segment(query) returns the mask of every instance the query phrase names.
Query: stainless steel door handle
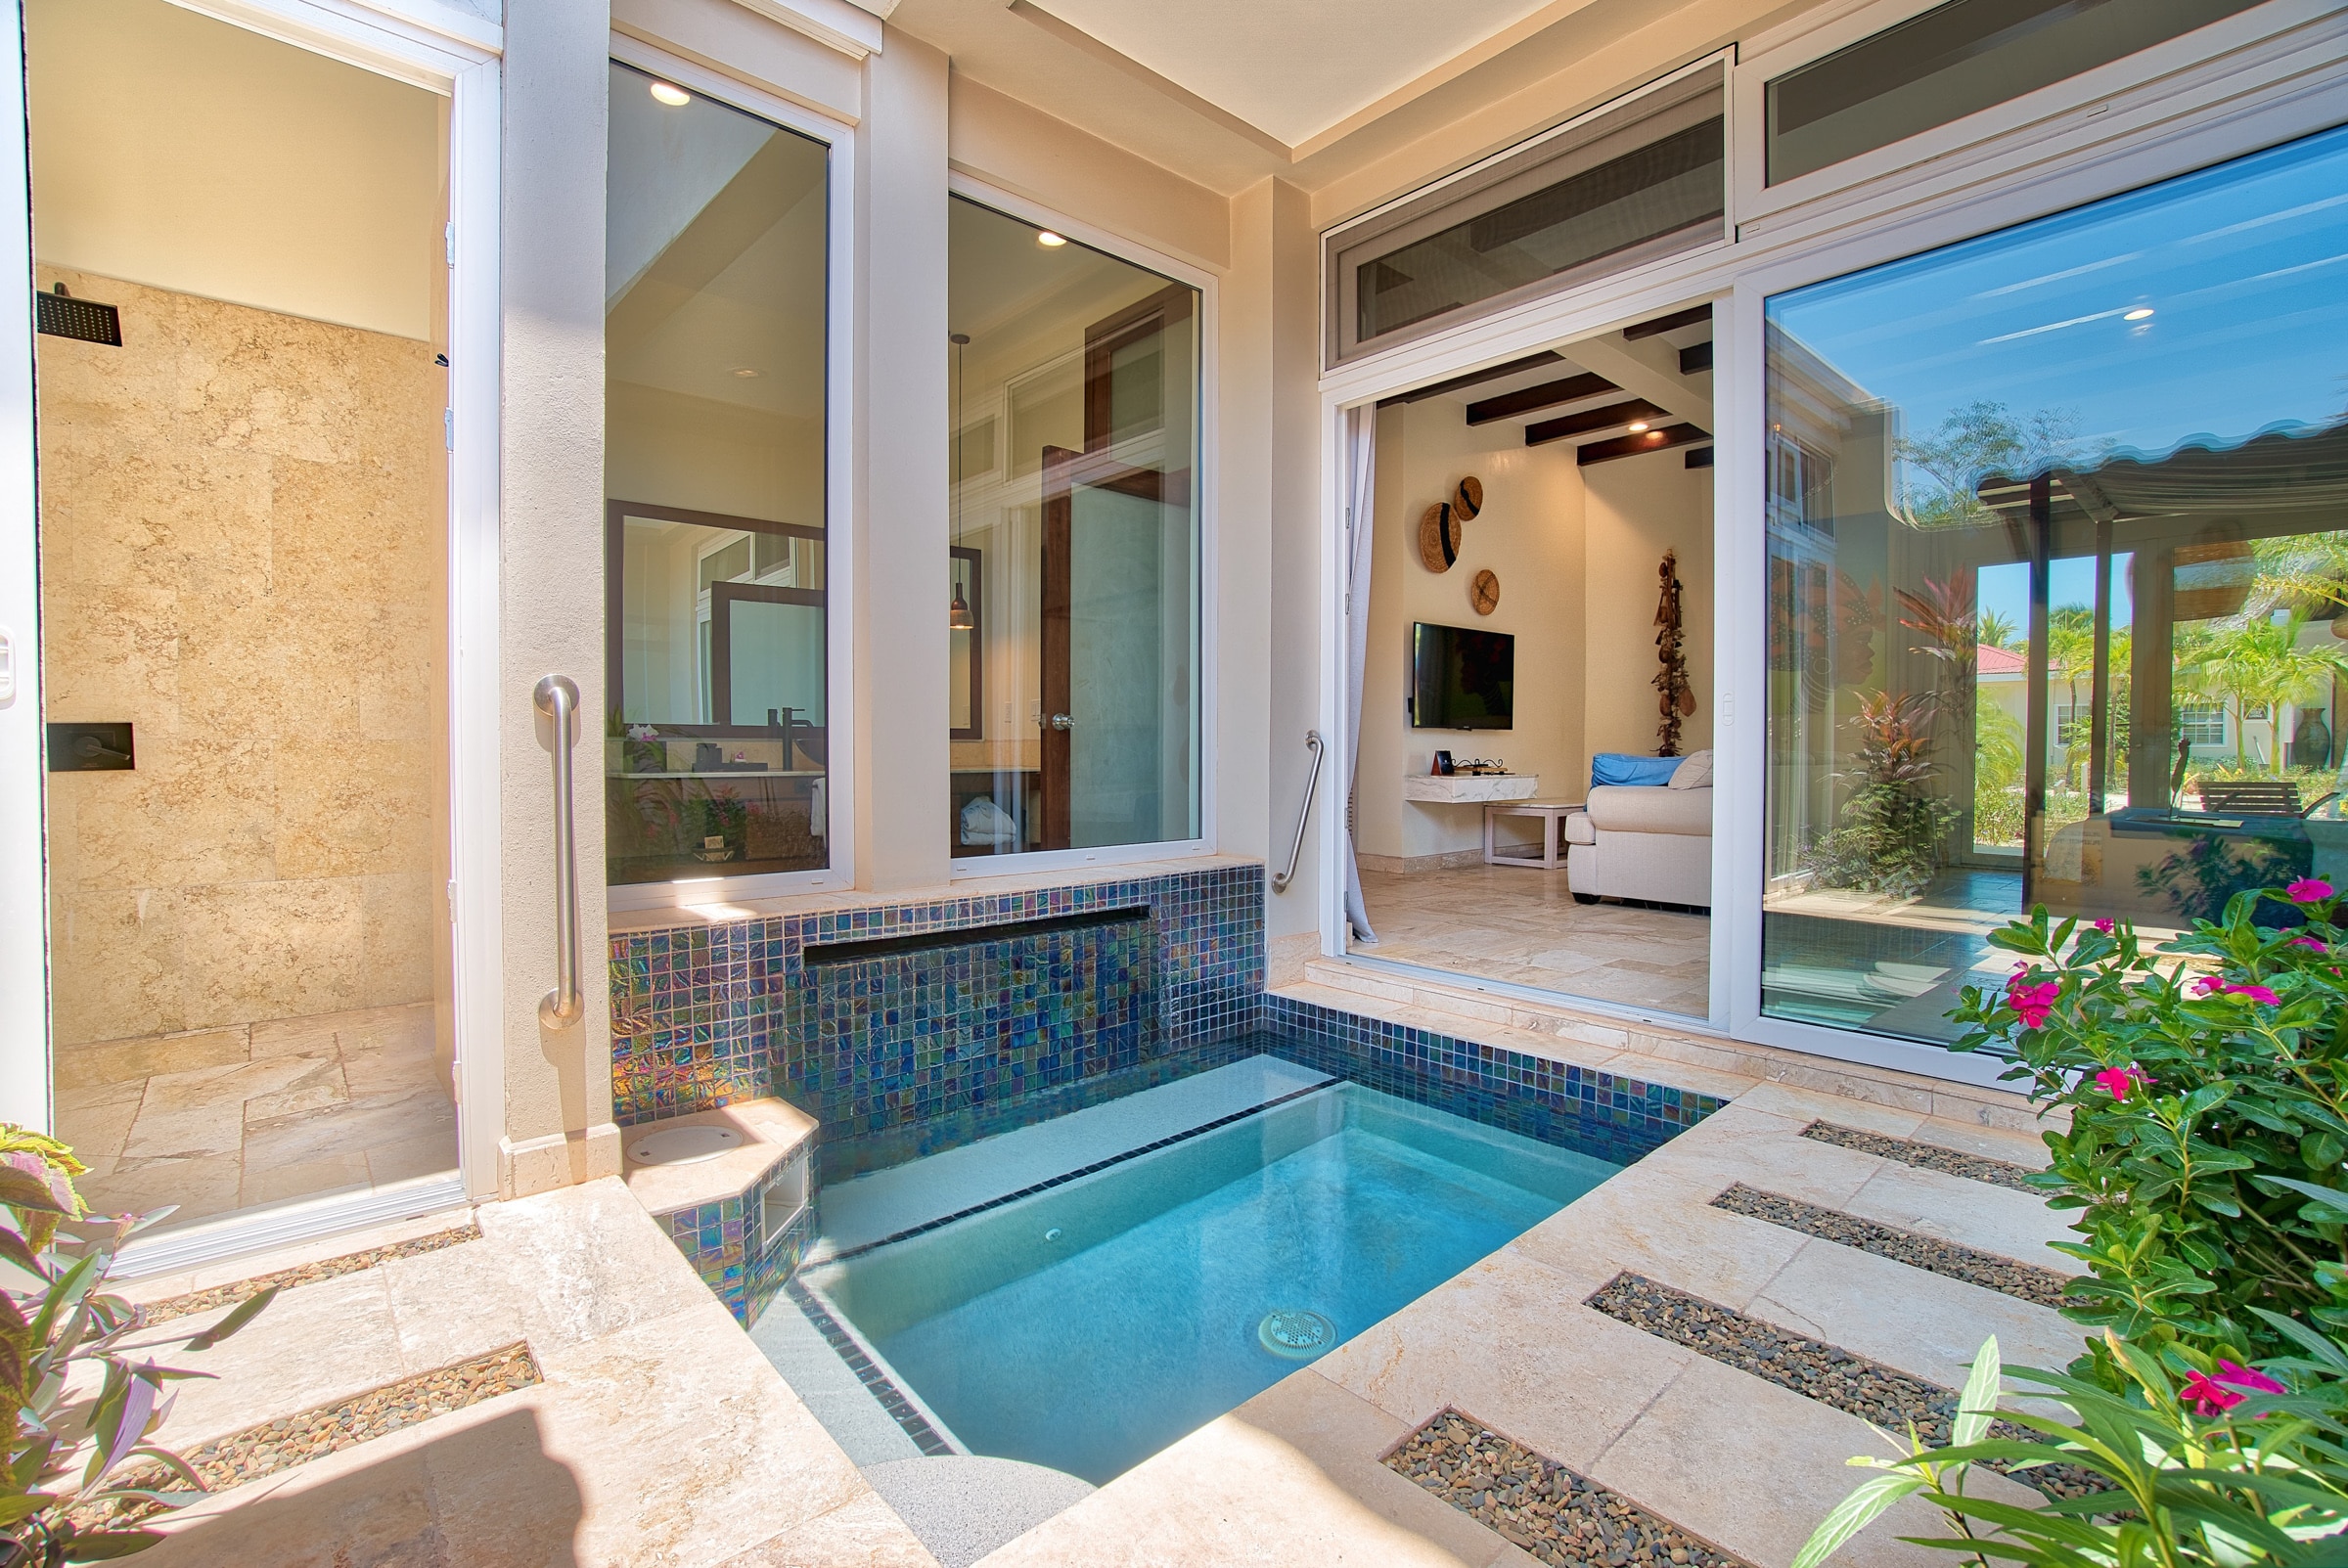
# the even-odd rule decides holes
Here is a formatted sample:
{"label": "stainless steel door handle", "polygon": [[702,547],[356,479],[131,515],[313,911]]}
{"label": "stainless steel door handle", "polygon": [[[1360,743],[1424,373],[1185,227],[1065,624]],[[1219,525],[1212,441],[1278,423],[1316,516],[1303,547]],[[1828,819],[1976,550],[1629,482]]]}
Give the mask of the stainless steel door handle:
{"label": "stainless steel door handle", "polygon": [[585,1011],[579,977],[578,897],[573,808],[572,732],[579,701],[578,688],[569,677],[551,673],[538,681],[532,696],[536,709],[553,721],[552,773],[555,801],[554,817],[557,915],[557,986],[542,998],[537,1008],[541,1024],[552,1029],[567,1028],[579,1022]]}
{"label": "stainless steel door handle", "polygon": [[1051,727],[1057,731],[1066,732],[1074,728],[1074,719],[1067,713],[1057,713],[1052,715],[1050,721]]}

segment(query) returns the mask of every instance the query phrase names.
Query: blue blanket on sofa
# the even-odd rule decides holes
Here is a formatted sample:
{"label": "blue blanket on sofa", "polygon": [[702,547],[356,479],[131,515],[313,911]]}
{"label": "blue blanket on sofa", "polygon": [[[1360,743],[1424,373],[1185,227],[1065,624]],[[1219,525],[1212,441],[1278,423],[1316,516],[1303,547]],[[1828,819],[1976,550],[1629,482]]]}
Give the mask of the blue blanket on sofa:
{"label": "blue blanket on sofa", "polygon": [[1598,753],[1593,758],[1592,785],[1665,785],[1685,759],[1678,757],[1657,757],[1621,753]]}

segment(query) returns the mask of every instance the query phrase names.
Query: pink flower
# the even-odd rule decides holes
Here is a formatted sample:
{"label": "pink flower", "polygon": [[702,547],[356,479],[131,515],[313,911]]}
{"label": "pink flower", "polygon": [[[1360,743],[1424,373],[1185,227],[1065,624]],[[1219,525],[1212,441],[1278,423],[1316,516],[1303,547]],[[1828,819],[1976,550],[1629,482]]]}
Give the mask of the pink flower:
{"label": "pink flower", "polygon": [[2226,1387],[2222,1383],[2199,1371],[2189,1372],[2180,1394],[2181,1401],[2204,1416],[2213,1416],[2243,1403],[2246,1396]]}
{"label": "pink flower", "polygon": [[2225,983],[2218,987],[2219,991],[2228,994],[2244,996],[2256,1002],[2269,1006],[2280,1006],[2280,998],[2274,991],[2264,986],[2235,983]]}
{"label": "pink flower", "polygon": [[2328,945],[2321,939],[2313,936],[2303,935],[2293,938],[2293,945],[2310,948],[2320,951],[2328,951]]}
{"label": "pink flower", "polygon": [[2264,1374],[2222,1358],[2214,1376],[2196,1371],[2190,1372],[2180,1393],[2181,1400],[2203,1416],[2213,1416],[2242,1404],[2247,1396],[2235,1390],[2244,1389],[2275,1395],[2286,1394],[2287,1390],[2280,1383]]}
{"label": "pink flower", "polygon": [[2211,975],[2202,975],[2190,983],[2197,995],[2206,997],[2225,989],[2225,983],[2219,977]]}
{"label": "pink flower", "polygon": [[2048,980],[2035,985],[2025,983],[2025,974],[2016,971],[2007,982],[2008,1004],[2018,1015],[2025,1029],[2043,1028],[2060,992],[2060,981]]}
{"label": "pink flower", "polygon": [[2097,918],[2092,924],[2097,931],[2106,934],[2111,934],[2115,928],[2115,921],[2110,918]]}
{"label": "pink flower", "polygon": [[2226,1383],[2267,1394],[2281,1395],[2287,1392],[2283,1385],[2262,1373],[2222,1359],[2218,1363],[2217,1380]]}
{"label": "pink flower", "polygon": [[2301,878],[2290,883],[2284,890],[2287,897],[2296,902],[2304,903],[2321,901],[2334,897],[2334,888],[2327,882],[2315,878]]}
{"label": "pink flower", "polygon": [[2148,1089],[2153,1081],[2138,1067],[2131,1065],[2122,1067],[2107,1067],[2094,1074],[2094,1081],[2116,1100],[2126,1098],[2133,1085],[2141,1085]]}

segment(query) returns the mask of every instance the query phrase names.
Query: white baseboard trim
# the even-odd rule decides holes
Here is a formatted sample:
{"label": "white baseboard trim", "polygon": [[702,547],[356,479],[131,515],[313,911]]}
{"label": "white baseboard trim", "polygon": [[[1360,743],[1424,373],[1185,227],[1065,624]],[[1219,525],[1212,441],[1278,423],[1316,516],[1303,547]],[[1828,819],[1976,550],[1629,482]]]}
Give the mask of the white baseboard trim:
{"label": "white baseboard trim", "polygon": [[461,1176],[452,1172],[391,1184],[366,1191],[306,1199],[230,1215],[132,1240],[119,1252],[112,1277],[122,1279],[176,1273],[242,1255],[256,1253],[327,1235],[466,1206],[468,1201]]}

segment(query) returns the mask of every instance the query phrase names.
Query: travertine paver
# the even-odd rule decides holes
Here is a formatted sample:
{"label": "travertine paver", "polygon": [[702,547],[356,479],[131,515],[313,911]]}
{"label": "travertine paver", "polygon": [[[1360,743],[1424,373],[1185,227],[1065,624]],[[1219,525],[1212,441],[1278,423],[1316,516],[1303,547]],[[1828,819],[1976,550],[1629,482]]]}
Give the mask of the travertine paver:
{"label": "travertine paver", "polygon": [[235,1338],[178,1364],[224,1374],[218,1382],[178,1386],[209,1404],[175,1409],[158,1439],[181,1450],[399,1382],[419,1357],[426,1371],[514,1341],[523,1342],[542,1378],[233,1488],[158,1523],[168,1537],[141,1558],[153,1568],[194,1568],[227,1562],[320,1568],[355,1561],[500,1568],[550,1563],[708,1565],[790,1542],[768,1559],[807,1567],[935,1568],[931,1558],[757,1351],[670,1240],[617,1180],[607,1179],[480,1210],[481,1239],[289,1289]]}

